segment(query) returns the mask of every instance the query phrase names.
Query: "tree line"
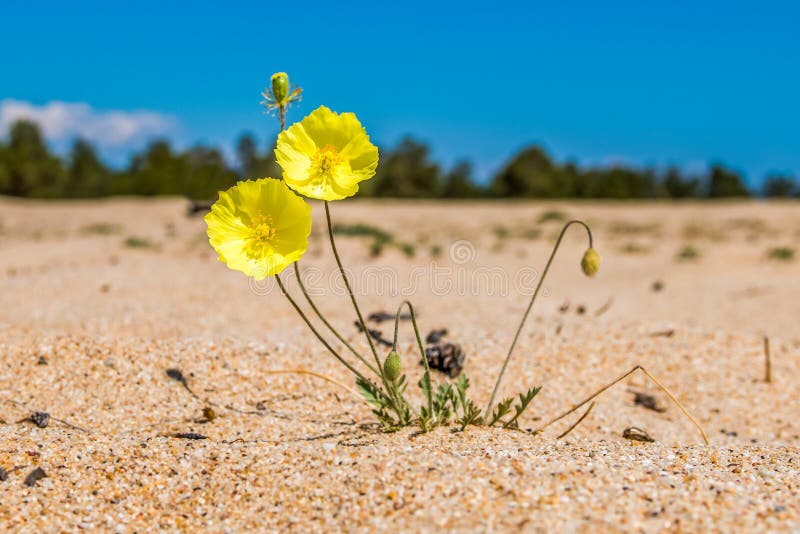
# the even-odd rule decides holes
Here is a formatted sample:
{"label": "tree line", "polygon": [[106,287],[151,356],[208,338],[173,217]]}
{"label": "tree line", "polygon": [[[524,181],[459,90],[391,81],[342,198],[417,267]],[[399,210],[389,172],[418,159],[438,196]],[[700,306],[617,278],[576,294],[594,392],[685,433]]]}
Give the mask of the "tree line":
{"label": "tree line", "polygon": [[[690,175],[673,166],[663,171],[619,165],[603,167],[581,167],[570,161],[562,163],[555,161],[540,146],[531,146],[520,151],[486,184],[476,182],[471,164],[464,160],[445,170],[433,160],[428,145],[406,137],[392,150],[383,150],[375,178],[362,184],[359,197],[429,198],[520,198],[695,199],[761,196],[768,197],[800,197],[800,184],[791,176],[768,176],[758,190],[749,190],[740,174],[719,164],[712,165],[705,173]],[[67,156],[62,158],[49,151],[37,124],[22,120],[12,125],[7,141],[0,143],[0,195],[37,198],[93,198],[117,195],[179,195],[198,200],[214,199],[217,192],[233,185],[238,179],[281,175],[272,150],[260,151],[253,135],[245,134],[236,142],[236,165],[230,164],[219,150],[199,145],[182,151],[175,150],[166,140],[154,140],[142,151],[133,155],[127,165],[119,169],[112,168],[102,162],[93,146],[85,140],[76,140]]]}

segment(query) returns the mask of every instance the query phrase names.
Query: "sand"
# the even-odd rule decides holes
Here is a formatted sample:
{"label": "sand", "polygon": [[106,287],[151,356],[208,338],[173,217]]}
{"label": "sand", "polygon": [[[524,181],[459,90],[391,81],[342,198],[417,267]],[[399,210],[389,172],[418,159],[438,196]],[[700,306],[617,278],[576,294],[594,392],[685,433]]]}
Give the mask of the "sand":
{"label": "sand", "polygon": [[[28,202],[0,199],[0,467],[1,531],[146,531],[150,530],[375,531],[800,531],[800,424],[797,420],[800,379],[800,262],[769,259],[772,247],[800,247],[800,205],[789,203],[721,203],[717,204],[344,202],[334,205],[335,222],[375,224],[416,249],[411,259],[394,246],[371,258],[368,238],[340,237],[339,243],[365,312],[393,311],[404,297],[414,301],[423,331],[447,327],[447,339],[462,344],[476,402],[485,404],[533,284],[538,278],[562,223],[540,218],[579,217],[591,224],[604,264],[596,279],[585,279],[578,266],[587,241],[579,228],[570,229],[519,344],[502,389],[507,396],[533,385],[544,386],[518,431],[469,427],[464,433],[441,427],[430,434],[379,432],[367,406],[347,390],[306,376],[266,374],[269,369],[311,368],[352,386],[348,373],[316,342],[274,286],[253,283],[219,263],[205,240],[203,219],[186,217],[184,200],[115,200],[92,202]],[[315,206],[315,230],[302,267],[322,309],[353,343],[364,349],[324,238],[321,211]],[[535,436],[528,432],[638,363],[665,383],[708,432],[710,445],[659,389],[638,372],[604,394],[581,425],[559,440],[578,413]],[[412,383],[422,374],[409,324],[402,324],[400,349]],[[655,443],[630,442],[621,435],[631,425],[647,431]],[[771,339],[772,383],[765,382],[763,337]],[[635,392],[653,395],[661,412],[634,404]],[[28,420],[35,410],[52,416],[44,429]],[[675,257],[689,244],[700,256],[683,262]],[[194,395],[166,373],[179,368]],[[24,483],[37,467],[47,476]],[[210,406],[217,416],[207,422],[202,411]],[[392,327],[373,324],[388,337]]]}

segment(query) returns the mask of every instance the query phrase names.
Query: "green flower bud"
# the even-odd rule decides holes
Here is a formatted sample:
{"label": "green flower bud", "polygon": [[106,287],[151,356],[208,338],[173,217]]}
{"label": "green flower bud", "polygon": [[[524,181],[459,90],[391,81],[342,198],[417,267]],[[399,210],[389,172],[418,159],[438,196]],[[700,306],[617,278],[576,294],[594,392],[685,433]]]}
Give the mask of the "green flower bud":
{"label": "green flower bud", "polygon": [[586,250],[581,262],[581,267],[585,275],[589,277],[594,277],[599,270],[601,265],[601,257],[597,251],[593,248],[590,248]]}
{"label": "green flower bud", "polygon": [[391,351],[385,360],[383,368],[386,379],[393,382],[399,378],[402,372],[402,364],[400,355],[395,351]]}
{"label": "green flower bud", "polygon": [[271,86],[274,100],[280,104],[285,103],[286,100],[289,94],[289,82],[288,75],[284,72],[277,72],[271,76]]}

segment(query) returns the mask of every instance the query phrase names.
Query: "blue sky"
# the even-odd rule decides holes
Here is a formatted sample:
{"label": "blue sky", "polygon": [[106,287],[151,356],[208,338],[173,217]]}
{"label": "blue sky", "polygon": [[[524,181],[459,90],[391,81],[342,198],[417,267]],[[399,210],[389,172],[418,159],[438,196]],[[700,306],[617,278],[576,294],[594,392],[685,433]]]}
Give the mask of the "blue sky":
{"label": "blue sky", "polygon": [[[0,99],[9,110],[32,109],[57,122],[47,134],[55,144],[92,123],[90,132],[110,159],[142,146],[151,135],[166,134],[182,145],[201,141],[230,149],[239,133],[251,130],[265,146],[277,132],[275,121],[261,113],[259,93],[273,71],[284,70],[305,89],[305,100],[288,117],[296,121],[322,103],[338,111],[355,111],[377,143],[391,146],[407,132],[432,144],[435,157],[449,165],[464,157],[475,163],[478,177],[485,177],[527,143],[542,143],[558,159],[574,158],[583,164],[625,162],[641,165],[677,164],[688,169],[703,169],[708,162],[721,161],[743,172],[755,184],[768,172],[800,173],[800,6],[789,2],[613,2],[282,2],[213,2],[22,2],[3,0],[0,21]],[[84,105],[82,115],[65,125],[63,107],[45,108],[54,102]],[[132,135],[114,140],[107,133],[123,118]],[[150,118],[149,127],[140,127],[141,116]]]}

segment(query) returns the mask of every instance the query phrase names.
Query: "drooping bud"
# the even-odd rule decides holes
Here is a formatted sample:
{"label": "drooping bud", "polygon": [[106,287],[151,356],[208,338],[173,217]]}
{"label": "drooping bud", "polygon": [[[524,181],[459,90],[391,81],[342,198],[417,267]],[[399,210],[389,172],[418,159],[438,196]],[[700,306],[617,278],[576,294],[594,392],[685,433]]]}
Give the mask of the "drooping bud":
{"label": "drooping bud", "polygon": [[289,82],[288,75],[284,72],[277,72],[271,76],[271,85],[274,101],[279,104],[285,104],[289,93]]}
{"label": "drooping bud", "polygon": [[585,275],[589,277],[595,276],[599,270],[601,265],[601,257],[597,251],[593,248],[588,248],[585,253],[581,261],[581,267]]}
{"label": "drooping bud", "polygon": [[402,364],[400,355],[395,351],[391,351],[384,362],[384,374],[387,380],[393,382],[399,378],[402,372]]}

